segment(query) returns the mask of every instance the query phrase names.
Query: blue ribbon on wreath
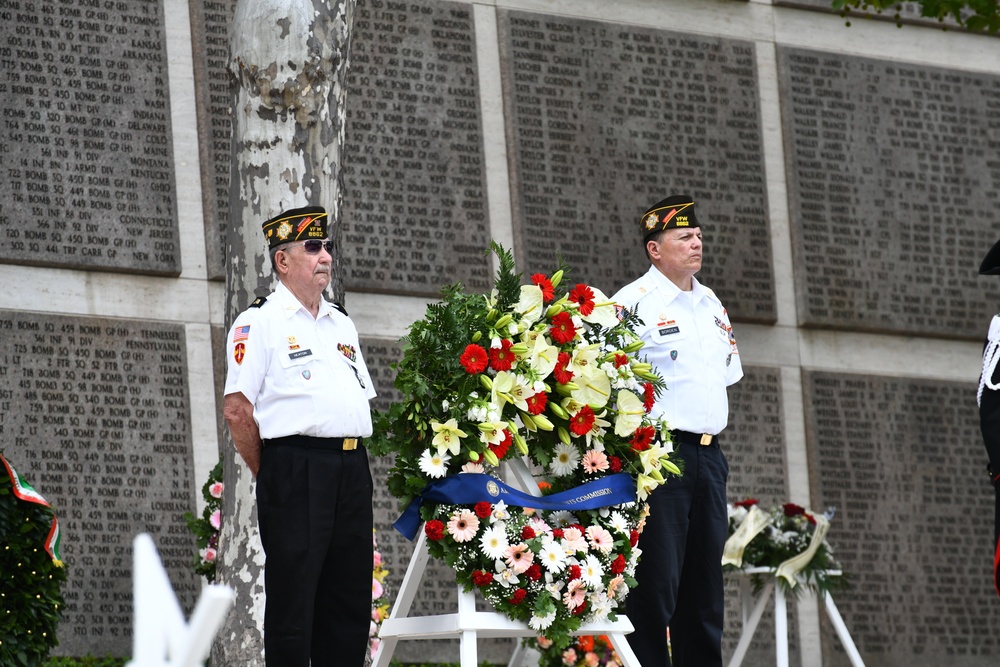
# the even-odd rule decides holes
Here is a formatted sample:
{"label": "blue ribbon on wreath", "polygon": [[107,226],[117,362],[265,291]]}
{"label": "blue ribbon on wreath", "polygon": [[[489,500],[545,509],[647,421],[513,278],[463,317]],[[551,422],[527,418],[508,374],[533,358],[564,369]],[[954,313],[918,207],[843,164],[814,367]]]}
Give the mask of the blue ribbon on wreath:
{"label": "blue ribbon on wreath", "polygon": [[624,473],[613,474],[552,495],[537,497],[516,489],[489,475],[478,473],[462,473],[433,481],[427,485],[411,503],[393,525],[398,532],[411,541],[415,539],[420,527],[420,507],[424,501],[447,504],[466,505],[485,501],[493,504],[501,500],[507,505],[546,510],[588,510],[637,501],[635,482],[631,475]]}

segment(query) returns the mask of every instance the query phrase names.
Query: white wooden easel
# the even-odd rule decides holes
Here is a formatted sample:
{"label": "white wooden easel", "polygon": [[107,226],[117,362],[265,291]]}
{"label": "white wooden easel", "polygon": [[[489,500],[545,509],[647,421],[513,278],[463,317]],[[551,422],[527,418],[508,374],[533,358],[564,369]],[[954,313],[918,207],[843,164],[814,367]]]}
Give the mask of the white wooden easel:
{"label": "white wooden easel", "polygon": [[[743,630],[737,647],[729,663],[729,667],[740,667],[752,640],[772,592],[775,599],[775,628],[776,662],[777,667],[788,667],[788,640],[786,595],[781,586],[777,586],[772,568],[756,567],[740,571],[740,594]],[[831,596],[827,593],[822,593],[825,609],[850,660],[853,667],[864,667],[864,663]],[[757,574],[772,575],[755,601],[752,591],[751,576]],[[840,572],[834,571],[827,573],[832,576],[840,576]]]}
{"label": "white wooden easel", "polygon": [[[477,667],[477,642],[479,638],[512,638],[535,637],[539,634],[522,622],[514,621],[496,611],[477,611],[474,592],[466,592],[456,585],[458,593],[458,613],[413,617],[408,614],[429,560],[425,533],[421,530],[391,613],[382,623],[379,635],[381,641],[372,663],[372,667],[387,667],[399,641],[407,639],[460,639],[460,667]],[[582,625],[577,635],[607,635],[625,667],[641,667],[624,636],[635,629],[626,616],[620,614],[616,622],[607,621]],[[508,478],[525,492],[539,495],[539,491],[524,462],[518,459],[508,465]],[[511,664],[520,654],[519,648],[512,657]]]}

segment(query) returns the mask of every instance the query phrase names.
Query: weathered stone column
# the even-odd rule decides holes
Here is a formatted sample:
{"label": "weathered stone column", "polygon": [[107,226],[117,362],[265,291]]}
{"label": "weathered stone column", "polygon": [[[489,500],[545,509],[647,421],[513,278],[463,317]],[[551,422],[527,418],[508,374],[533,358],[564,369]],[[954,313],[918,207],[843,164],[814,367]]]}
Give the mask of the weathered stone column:
{"label": "weathered stone column", "polygon": [[[355,0],[238,0],[231,32],[229,71],[232,90],[232,160],[228,233],[226,244],[226,329],[257,293],[268,293],[274,280],[259,224],[282,210],[307,205],[322,205],[328,210],[335,247],[332,296],[339,301],[343,295],[343,272],[339,254],[342,195],[341,159],[344,140],[346,83]],[[253,480],[227,438],[224,479],[225,483],[224,516],[219,563],[219,581],[235,588],[236,604],[217,640],[213,653],[213,665],[263,666],[262,647],[263,599],[263,557],[258,536]]]}

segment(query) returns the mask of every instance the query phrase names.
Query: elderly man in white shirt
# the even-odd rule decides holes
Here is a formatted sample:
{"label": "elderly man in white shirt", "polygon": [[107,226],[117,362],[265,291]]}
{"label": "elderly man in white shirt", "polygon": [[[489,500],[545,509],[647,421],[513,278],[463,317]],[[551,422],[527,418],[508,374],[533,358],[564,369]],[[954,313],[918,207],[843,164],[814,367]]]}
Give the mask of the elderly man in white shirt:
{"label": "elderly man in white shirt", "polygon": [[227,339],[228,374],[225,389],[225,416],[238,451],[256,478],[258,524],[265,557],[264,657],[268,667],[316,667],[362,666],[366,658],[371,609],[373,484],[362,439],[373,434],[369,400],[376,395],[360,350],[357,330],[343,308],[324,299],[323,292],[330,280],[332,257],[325,210],[318,206],[289,210],[262,224],[279,284],[270,296],[258,299],[236,319]]}
{"label": "elderly man in white shirt", "polygon": [[[726,487],[729,468],[718,439],[728,422],[727,387],[743,378],[738,350],[726,310],[717,296],[694,278],[702,264],[703,243],[692,197],[676,194],[657,203],[643,214],[640,223],[645,249],[651,265],[646,274],[619,290],[613,300],[635,311],[643,325],[636,330],[647,344],[641,351],[666,382],[667,390],[658,397],[652,413],[666,418],[673,429],[674,446],[685,465],[684,476],[656,489],[649,498],[650,514],[638,546],[643,552],[636,574],[638,586],[627,598],[627,614],[637,630],[627,638],[643,667],[710,667],[722,664],[721,645],[724,610],[721,558],[728,527]],[[673,663],[665,635],[669,626]]]}

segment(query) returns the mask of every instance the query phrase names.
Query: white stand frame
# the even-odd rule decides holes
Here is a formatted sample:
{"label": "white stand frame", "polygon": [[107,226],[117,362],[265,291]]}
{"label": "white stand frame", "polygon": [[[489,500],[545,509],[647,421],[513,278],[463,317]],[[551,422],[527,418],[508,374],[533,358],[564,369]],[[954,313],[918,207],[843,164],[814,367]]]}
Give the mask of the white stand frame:
{"label": "white stand frame", "polygon": [[[535,637],[539,634],[522,622],[514,621],[496,611],[481,612],[476,610],[475,595],[458,587],[458,613],[413,617],[408,616],[429,559],[425,533],[421,530],[391,613],[382,623],[379,635],[381,641],[372,663],[372,667],[387,667],[399,641],[407,639],[460,639],[460,667],[478,667],[477,642],[479,638],[508,638]],[[634,631],[632,623],[623,615],[619,615],[617,622],[607,621],[582,625],[576,635],[604,635],[608,636],[624,667],[642,667],[623,636]],[[507,478],[526,492],[538,495],[538,489],[525,464],[519,459],[509,465]],[[519,643],[509,664],[514,665],[522,650]]]}
{"label": "white stand frame", "polygon": [[[746,654],[772,592],[775,599],[775,631],[776,663],[777,667],[788,667],[788,637],[786,596],[781,586],[776,585],[776,581],[770,568],[758,567],[745,569],[739,573],[741,612],[743,628],[738,645],[729,663],[729,667],[740,667]],[[822,593],[826,613],[832,623],[853,667],[866,667],[833,600],[829,593]],[[751,576],[756,574],[772,575],[755,601],[752,591]],[[841,572],[829,572],[833,576],[839,576]]]}

